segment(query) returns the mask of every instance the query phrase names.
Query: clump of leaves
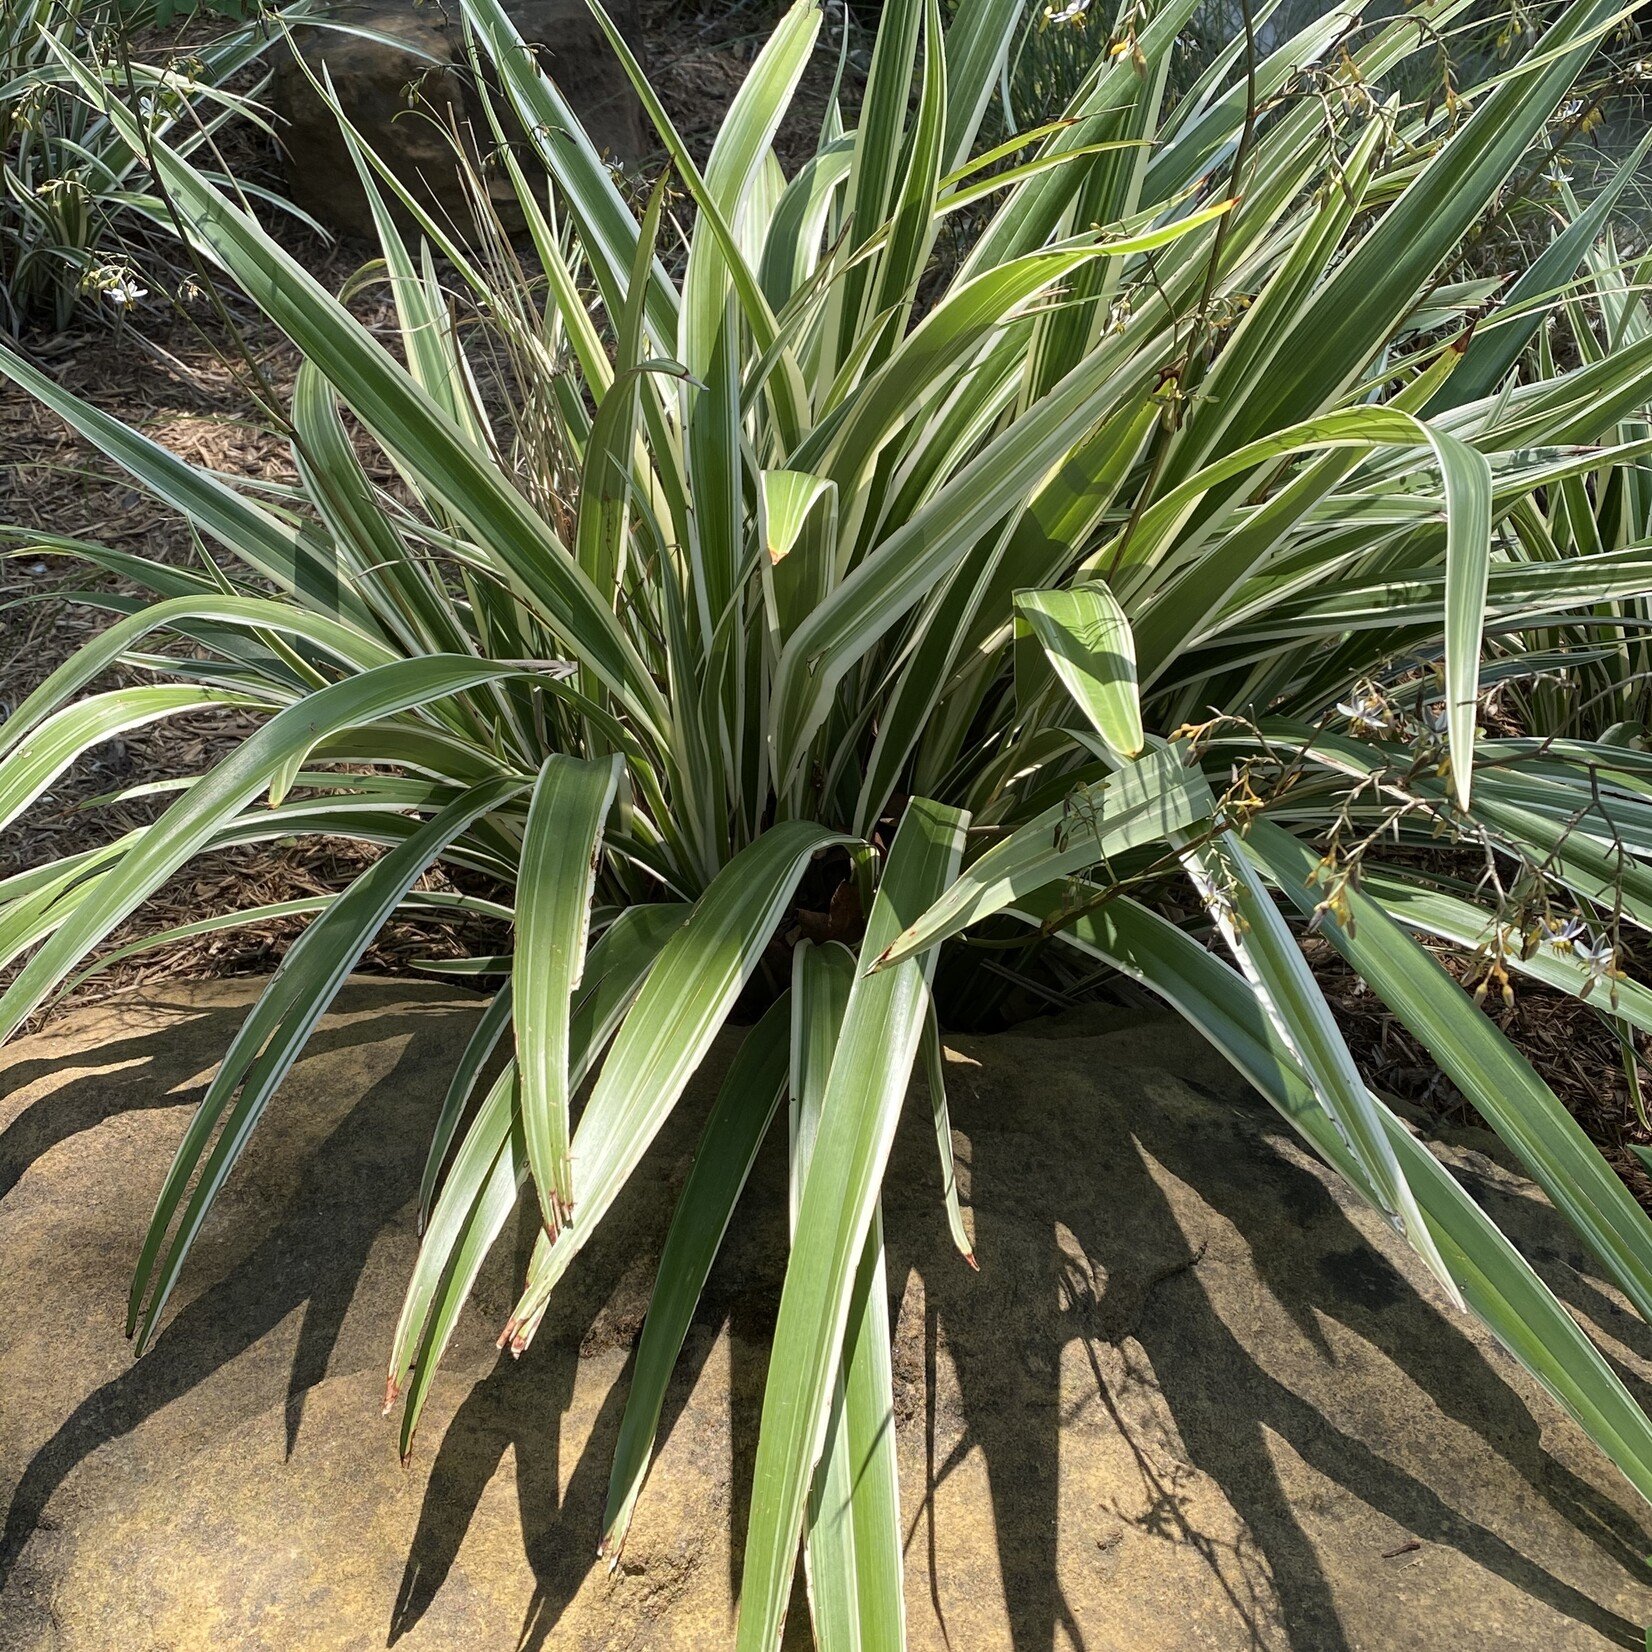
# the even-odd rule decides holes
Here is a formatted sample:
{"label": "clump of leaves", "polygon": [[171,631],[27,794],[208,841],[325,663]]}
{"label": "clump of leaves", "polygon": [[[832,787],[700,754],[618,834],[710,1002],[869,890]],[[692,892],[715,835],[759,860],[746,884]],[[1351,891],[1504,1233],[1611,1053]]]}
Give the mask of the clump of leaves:
{"label": "clump of leaves", "polygon": [[[802,1539],[820,1642],[899,1645],[903,1629],[878,1196],[897,1116],[920,1052],[937,1075],[936,958],[953,1014],[979,1011],[1003,976],[1058,946],[1141,982],[1211,1038],[1651,1496],[1652,1427],[1591,1342],[1485,1214],[1359,1075],[1291,927],[1314,923],[1502,1135],[1639,1312],[1652,1313],[1652,1227],[1550,1089],[1415,936],[1484,951],[1647,1032],[1652,999],[1619,969],[1612,934],[1652,923],[1652,760],[1630,743],[1481,727],[1500,660],[1557,632],[1588,638],[1652,595],[1643,527],[1550,554],[1550,504],[1638,470],[1652,385],[1652,331],[1581,318],[1592,347],[1559,364],[1539,330],[1594,245],[1610,203],[1576,213],[1511,284],[1450,279],[1465,242],[1534,155],[1619,14],[1610,0],[1575,0],[1524,55],[1444,102],[1385,91],[1468,7],[1428,0],[1397,20],[1318,18],[1270,52],[1240,39],[1184,97],[1165,95],[1189,0],[1129,11],[1131,47],[1096,59],[1058,123],[982,150],[978,138],[1019,22],[1010,1],[887,0],[855,128],[829,117],[816,154],[787,178],[770,147],[815,50],[819,10],[798,0],[757,57],[701,169],[613,30],[669,162],[639,199],[603,163],[494,0],[465,0],[476,47],[497,73],[497,163],[513,186],[532,258],[460,245],[357,143],[402,336],[394,353],[183,156],[157,141],[152,164],[195,251],[237,280],[304,354],[289,416],[300,486],[278,492],[200,473],[5,352],[0,365],[230,555],[195,574],[76,542],[55,548],[146,583],[153,594],[59,671],[0,731],[0,819],[26,811],[75,756],[121,729],[215,703],[263,711],[261,730],[180,795],[154,827],[0,883],[0,958],[24,960],[0,1004],[0,1032],[15,1030],[193,855],[261,835],[354,835],[383,855],[317,915],[234,1040],[164,1183],[131,1291],[132,1330],[149,1342],[211,1201],[339,985],[389,915],[463,900],[417,887],[436,861],[491,881],[516,941],[453,1084],[427,1157],[424,1242],[389,1362],[406,1445],[480,1262],[524,1200],[541,1227],[504,1340],[519,1352],[798,907],[866,914],[858,949],[806,938],[727,1077],[671,1228],[637,1359],[612,1480],[606,1546],[618,1547],[645,1476],[665,1383],[753,1156],[789,1097],[796,1216],[751,1492],[740,1646],[774,1646]],[[1479,851],[1486,875],[1457,883],[1384,851],[1443,838]],[[157,681],[76,698],[120,659]],[[376,442],[396,485],[364,469],[356,437]],[[1539,894],[1562,928],[1523,942]],[[1557,943],[1574,916],[1593,950]]]}

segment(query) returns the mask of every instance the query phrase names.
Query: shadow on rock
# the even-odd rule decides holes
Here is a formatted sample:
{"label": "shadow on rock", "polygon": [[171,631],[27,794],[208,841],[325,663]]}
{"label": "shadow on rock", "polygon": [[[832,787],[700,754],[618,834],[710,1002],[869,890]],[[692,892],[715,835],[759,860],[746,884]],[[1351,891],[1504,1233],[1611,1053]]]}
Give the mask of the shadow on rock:
{"label": "shadow on rock", "polygon": [[[1284,1125],[1169,1022],[1081,1016],[1023,1034],[953,1042],[948,1085],[979,1276],[947,1244],[928,1106],[915,1094],[897,1141],[885,1197],[911,1645],[1095,1652],[1189,1644],[1299,1652],[1433,1652],[1460,1639],[1493,1648],[1638,1646],[1652,1596],[1643,1579],[1647,1523],[1593,1452],[1498,1349],[1448,1310],[1409,1254],[1291,1145]],[[213,1600],[212,1643],[264,1649],[259,1600],[282,1599],[284,1650],[406,1642],[410,1652],[513,1636],[521,1652],[627,1643],[663,1647],[723,1644],[731,1630],[770,1337],[787,1247],[782,1128],[766,1147],[706,1290],[669,1391],[632,1542],[612,1576],[596,1559],[608,1477],[659,1247],[713,1087],[732,1047],[726,1039],[555,1296],[537,1340],[519,1363],[491,1351],[534,1236],[528,1210],[484,1276],[431,1404],[428,1467],[394,1468],[394,1433],[366,1429],[412,1255],[411,1207],[433,1112],[473,1010],[435,994],[407,1004],[405,985],[351,985],[270,1112],[192,1257],[182,1301],[151,1356],[122,1368],[106,1346],[137,1237],[178,1127],[156,1109],[193,1100],[239,1009],[179,1001],[158,1033],[117,1027],[49,1090],[0,1118],[10,1187],[0,1233],[26,1236],[31,1290],[0,1345],[18,1400],[0,1438],[28,1443],[5,1517],[3,1563],[28,1556],[43,1645],[74,1652],[135,1650],[106,1570],[131,1493],[166,1561],[141,1567],[148,1627],[199,1621],[194,1582],[239,1542],[246,1602]],[[1492,1166],[1475,1190],[1646,1383],[1648,1332],[1587,1270],[1558,1216]],[[54,1350],[43,1278],[97,1316],[59,1328],[78,1387],[40,1377]],[[273,1412],[286,1445],[276,1472],[229,1456]],[[296,1575],[246,1538],[276,1520]],[[806,1604],[797,1596],[787,1644],[806,1642]],[[47,1069],[65,1045],[20,1054]],[[63,1498],[77,1540],[54,1536]]]}
{"label": "shadow on rock", "polygon": [[[257,1412],[267,1391],[260,1381],[222,1380],[229,1367],[300,1309],[286,1383],[285,1420],[289,1455],[301,1421],[305,1392],[326,1374],[378,1237],[404,1210],[418,1177],[437,1096],[419,1081],[455,1018],[451,1004],[436,1010],[399,1003],[397,989],[379,989],[391,1013],[373,1015],[371,1043],[399,1049],[391,1066],[357,1098],[338,1096],[328,1133],[303,1143],[290,1196],[272,1212],[260,1196],[260,1183],[273,1158],[290,1158],[297,1143],[278,1123],[285,1096],[274,1099],[267,1129],[278,1141],[254,1141],[197,1242],[168,1320],[150,1351],[89,1393],[32,1455],[12,1493],[0,1537],[0,1584],[38,1524],[52,1494],[84,1459],[134,1431],[147,1419],[206,1384],[214,1390],[205,1403],[217,1426]],[[17,1175],[56,1144],[130,1109],[198,1103],[213,1056],[227,1044],[242,1015],[238,1006],[189,1016],[162,1036],[142,1034],[97,1051],[97,1068],[120,1067],[122,1083],[112,1086],[106,1071],[74,1080],[14,1119],[1,1140],[31,1148]],[[346,1051],[359,1058],[364,1030],[353,1024],[322,1028],[305,1059],[314,1064]],[[125,1192],[144,1209],[157,1191],[166,1161],[155,1156]],[[122,1277],[137,1252],[133,1243],[106,1258],[110,1278]],[[352,1360],[382,1364],[384,1349],[357,1345]],[[318,1110],[305,1099],[303,1122],[314,1125]],[[50,1111],[51,1125],[35,1127],[34,1115]]]}

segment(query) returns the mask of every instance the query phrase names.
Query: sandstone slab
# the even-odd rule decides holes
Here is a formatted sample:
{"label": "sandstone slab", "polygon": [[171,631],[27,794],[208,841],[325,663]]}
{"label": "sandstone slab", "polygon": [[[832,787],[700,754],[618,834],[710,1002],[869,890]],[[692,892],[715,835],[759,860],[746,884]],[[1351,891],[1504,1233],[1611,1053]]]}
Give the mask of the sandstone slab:
{"label": "sandstone slab", "polygon": [[[0,1646],[11,1652],[352,1652],[357,1647],[704,1648],[730,1644],[743,1514],[785,1230],[778,1155],[761,1164],[689,1339],[624,1564],[610,1576],[594,1558],[609,1461],[658,1242],[726,1049],[721,1046],[519,1363],[492,1349],[529,1236],[504,1241],[460,1330],[409,1468],[378,1413],[385,1353],[416,1242],[410,1213],[427,1132],[477,1002],[440,987],[354,980],[279,1096],[209,1222],[155,1350],[133,1363],[119,1329],[129,1270],[164,1165],[255,985],[181,985],[70,1013],[0,1056],[0,1512]],[[1297,1149],[1196,1038],[1161,1018],[1088,1014],[949,1045],[949,1092],[979,1276],[948,1246],[927,1107],[919,1096],[897,1146],[886,1197],[910,1633],[913,1648],[1253,1652],[1576,1652],[1636,1644],[1652,1613],[1652,1520],[1583,1438],[1498,1349],[1448,1311],[1421,1271]],[[1590,1270],[1542,1198],[1470,1143],[1453,1162],[1623,1366],[1642,1398],[1652,1397],[1652,1337]]]}

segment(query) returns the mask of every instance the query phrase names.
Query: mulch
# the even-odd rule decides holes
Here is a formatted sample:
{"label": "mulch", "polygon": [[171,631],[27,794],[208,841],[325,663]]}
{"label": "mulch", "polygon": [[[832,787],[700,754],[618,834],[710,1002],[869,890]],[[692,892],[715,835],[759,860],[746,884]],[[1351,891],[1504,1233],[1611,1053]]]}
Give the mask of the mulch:
{"label": "mulch", "polygon": [[[1510,1003],[1494,987],[1485,997],[1483,1009],[1540,1074],[1646,1208],[1652,1211],[1652,1179],[1631,1145],[1652,1146],[1652,1134],[1632,1099],[1619,1039],[1602,1012],[1610,1002],[1582,1001],[1526,978],[1513,977]],[[1475,1109],[1392,1012],[1347,967],[1324,940],[1308,940],[1305,950],[1361,1071],[1375,1090],[1410,1104],[1445,1124],[1484,1124]],[[1468,959],[1438,946],[1431,949],[1447,971],[1472,990],[1480,984]],[[1652,1069],[1646,1037],[1636,1034],[1643,1103],[1652,1109]]]}

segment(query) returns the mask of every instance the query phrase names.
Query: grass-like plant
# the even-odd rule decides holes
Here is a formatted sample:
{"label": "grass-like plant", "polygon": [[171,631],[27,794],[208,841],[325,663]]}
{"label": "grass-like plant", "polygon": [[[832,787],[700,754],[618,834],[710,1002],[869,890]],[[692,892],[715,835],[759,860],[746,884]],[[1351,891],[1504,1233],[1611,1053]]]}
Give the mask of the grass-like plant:
{"label": "grass-like plant", "polygon": [[[1633,741],[1478,726],[1513,657],[1635,645],[1652,578],[1646,534],[1652,331],[1577,285],[1612,200],[1581,208],[1510,282],[1466,277],[1461,251],[1538,165],[1570,87],[1622,15],[1614,0],[1579,0],[1492,83],[1409,106],[1383,87],[1469,12],[1462,0],[1430,0],[1387,22],[1338,7],[1269,54],[1241,36],[1188,94],[1164,97],[1170,54],[1194,0],[1131,7],[1061,122],[979,154],[976,140],[1017,26],[1016,0],[964,0],[944,34],[935,0],[886,0],[855,129],[832,124],[792,178],[771,148],[817,42],[815,0],[791,7],[752,66],[701,168],[615,34],[670,163],[640,202],[598,157],[494,0],[464,0],[501,95],[499,164],[516,185],[535,267],[468,251],[428,219],[417,251],[391,169],[355,146],[377,213],[401,351],[392,351],[181,155],[153,143],[154,180],[200,255],[241,285],[303,352],[289,420],[300,485],[278,490],[199,472],[6,352],[0,366],[234,559],[196,572],[33,536],[150,589],[0,727],[0,820],[16,819],[82,751],[126,727],[219,704],[266,712],[259,731],[179,794],[153,827],[0,882],[0,957],[16,962],[0,1033],[22,1026],[193,856],[256,837],[348,834],[384,852],[313,918],[231,1045],[166,1178],[131,1290],[131,1331],[148,1345],[209,1205],[339,985],[391,914],[482,904],[514,924],[514,949],[455,1078],[427,1157],[423,1245],[389,1361],[405,1447],[481,1260],[525,1199],[542,1227],[503,1340],[519,1352],[734,1009],[755,1001],[798,905],[834,910],[858,945],[797,943],[723,1085],[670,1230],[626,1405],[603,1542],[623,1542],[677,1350],[757,1149],[789,1097],[795,1222],[751,1490],[740,1647],[775,1646],[801,1540],[819,1643],[898,1646],[903,1633],[879,1192],[896,1119],[920,1054],[930,1067],[942,1158],[951,1154],[935,1027],[1062,951],[1126,974],[1190,1017],[1652,1497],[1652,1427],[1600,1354],[1502,1234],[1355,1068],[1290,925],[1313,922],[1502,1136],[1639,1313],[1652,1314],[1652,1225],[1553,1093],[1416,934],[1451,943],[1497,988],[1524,974],[1652,1033],[1652,997],[1625,973],[1620,930],[1652,924],[1652,759]],[[437,862],[490,881],[493,900],[418,888]],[[156,682],[80,696],[123,659]],[[1559,306],[1578,345],[1559,361],[1540,330]],[[966,1245],[948,1163],[936,1184]],[[395,479],[363,466],[357,437],[373,442]],[[262,922],[262,908],[190,926]]]}
{"label": "grass-like plant", "polygon": [[[35,323],[64,328],[87,293],[100,294],[120,309],[138,299],[143,229],[161,213],[160,202],[143,189],[143,141],[136,145],[105,105],[117,97],[137,119],[137,131],[171,142],[182,154],[211,149],[216,133],[237,116],[263,121],[252,101],[263,82],[231,88],[281,34],[264,19],[243,23],[187,54],[175,50],[154,61],[134,50],[134,38],[152,47],[172,8],[143,0],[12,0],[0,14],[0,329],[15,334]],[[65,52],[104,83],[102,95],[89,100],[61,60]],[[299,4],[282,15],[295,19],[305,8]]]}
{"label": "grass-like plant", "polygon": [[[1596,610],[1587,625],[1525,630],[1494,639],[1484,676],[1497,687],[1494,700],[1525,732],[1565,740],[1581,739],[1644,749],[1652,729],[1652,647],[1647,636],[1652,610],[1644,596],[1626,595]],[[1538,370],[1552,373],[1556,358],[1587,363],[1652,329],[1652,314],[1645,297],[1652,274],[1652,254],[1629,255],[1607,211],[1637,181],[1635,167],[1647,149],[1644,142],[1614,183],[1583,208],[1561,170],[1546,181],[1553,193],[1552,211],[1595,236],[1576,280],[1543,302],[1554,311],[1534,340]],[[1620,448],[1588,476],[1572,477],[1522,503],[1506,526],[1519,555],[1532,562],[1572,562],[1577,558],[1630,549],[1648,537],[1645,483],[1636,441],[1649,430],[1642,416],[1621,421],[1612,444]],[[1526,282],[1534,297],[1539,283]]]}

